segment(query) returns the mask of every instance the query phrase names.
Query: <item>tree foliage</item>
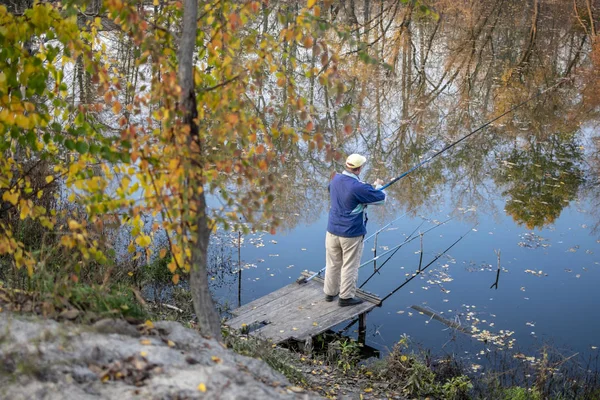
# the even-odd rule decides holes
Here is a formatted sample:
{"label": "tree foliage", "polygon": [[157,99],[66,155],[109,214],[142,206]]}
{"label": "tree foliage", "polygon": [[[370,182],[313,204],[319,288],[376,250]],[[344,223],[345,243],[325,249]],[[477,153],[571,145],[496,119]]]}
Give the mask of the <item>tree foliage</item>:
{"label": "tree foliage", "polygon": [[[60,244],[72,254],[71,261],[86,269],[109,261],[107,245],[94,233],[110,219],[129,225],[132,237],[127,249],[137,257],[171,257],[168,267],[177,283],[180,272],[189,272],[196,253],[207,253],[198,242],[199,232],[222,226],[248,230],[247,226],[276,228],[271,207],[276,180],[272,168],[286,161],[286,152],[274,150],[305,146],[313,150],[325,149],[324,140],[312,121],[315,111],[297,90],[294,76],[286,68],[290,65],[308,75],[319,73],[319,83],[333,92],[346,90],[339,82],[336,61],[322,37],[328,26],[319,23],[320,8],[311,1],[302,9],[283,8],[271,14],[260,2],[208,1],[199,4],[193,68],[194,102],[191,125],[181,107],[181,89],[178,81],[180,26],[185,8],[181,2],[154,1],[153,6],[119,0],[108,0],[90,16],[84,4],[36,3],[21,15],[14,15],[0,5],[0,150],[3,156],[0,161],[0,256],[18,269],[25,267],[31,276],[43,261],[17,237],[5,216],[16,210],[20,220],[38,221],[45,229],[60,233]],[[53,193],[58,203],[78,203],[82,212],[46,207],[35,202],[53,185],[62,189]],[[319,67],[298,66],[291,49],[329,54]],[[42,185],[33,185],[30,166],[43,162],[51,165]],[[257,29],[257,15],[285,26],[277,35]],[[152,256],[152,242],[160,233],[167,236],[169,249]],[[112,39],[133,55],[124,69]]]}

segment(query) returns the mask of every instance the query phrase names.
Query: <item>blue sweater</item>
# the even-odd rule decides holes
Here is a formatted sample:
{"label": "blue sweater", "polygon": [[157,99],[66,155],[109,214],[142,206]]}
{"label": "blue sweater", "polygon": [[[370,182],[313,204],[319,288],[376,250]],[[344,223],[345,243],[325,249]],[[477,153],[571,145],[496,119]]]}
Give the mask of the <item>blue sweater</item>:
{"label": "blue sweater", "polygon": [[329,184],[329,189],[331,200],[331,206],[329,214],[327,231],[332,234],[343,237],[354,237],[366,235],[366,228],[364,218],[364,212],[366,204],[382,204],[386,197],[385,192],[375,189],[371,185],[360,182],[356,176],[352,174],[344,172],[343,174],[336,174]]}

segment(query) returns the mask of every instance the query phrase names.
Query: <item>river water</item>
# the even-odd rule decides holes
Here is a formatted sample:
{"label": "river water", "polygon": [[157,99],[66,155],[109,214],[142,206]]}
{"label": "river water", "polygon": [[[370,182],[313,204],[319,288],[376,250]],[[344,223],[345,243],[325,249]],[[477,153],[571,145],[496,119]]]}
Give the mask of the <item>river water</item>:
{"label": "river water", "polygon": [[[459,7],[441,6],[439,21],[402,13],[387,15],[391,27],[372,48],[392,65],[392,70],[355,66],[350,78],[353,94],[343,101],[351,105],[352,135],[339,134],[335,118],[326,112],[319,124],[331,127],[328,139],[343,155],[361,151],[368,159],[363,177],[366,181],[389,180],[521,102],[535,98],[428,163],[389,188],[387,205],[369,209],[368,232],[372,233],[407,213],[376,236],[378,255],[401,242],[422,223],[415,235],[452,216],[451,220],[401,248],[364,289],[384,297],[418,269],[423,244],[423,267],[463,235],[455,246],[368,316],[367,344],[385,352],[407,334],[413,343],[440,353],[464,354],[476,361],[485,353],[500,349],[534,356],[547,344],[566,357],[578,353],[578,357],[596,357],[600,347],[600,230],[598,166],[598,50],[561,2],[542,1],[523,6],[518,2],[484,1],[467,13]],[[212,256],[216,298],[232,309],[294,282],[303,270],[316,271],[324,267],[328,200],[327,183],[332,172],[342,170],[339,163],[296,149],[277,173],[285,188],[274,195],[281,224],[276,234],[260,232],[243,236],[238,264],[237,232],[220,232],[213,241]],[[462,333],[410,308],[413,304],[424,307],[475,332],[476,338]],[[375,245],[373,238],[365,244],[363,262],[372,258]],[[374,271],[371,263],[360,270],[359,285]],[[364,32],[366,39],[377,37],[376,29]],[[566,78],[563,84],[541,93]]]}

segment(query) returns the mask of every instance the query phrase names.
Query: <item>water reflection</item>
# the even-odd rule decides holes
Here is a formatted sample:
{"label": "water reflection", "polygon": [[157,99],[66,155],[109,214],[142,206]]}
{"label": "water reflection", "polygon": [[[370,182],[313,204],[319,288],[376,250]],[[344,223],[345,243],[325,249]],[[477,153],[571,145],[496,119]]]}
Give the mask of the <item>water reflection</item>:
{"label": "water reflection", "polygon": [[[401,210],[418,208],[422,213],[435,211],[437,198],[446,190],[453,191],[456,208],[474,206],[491,213],[500,212],[493,202],[494,184],[502,186],[511,200],[506,211],[528,227],[541,227],[555,220],[564,206],[574,199],[584,177],[575,166],[583,157],[576,149],[577,134],[580,124],[597,119],[597,112],[583,105],[594,96],[588,87],[598,85],[588,70],[593,69],[590,54],[592,47],[590,37],[571,16],[572,7],[560,2],[539,0],[525,4],[502,0],[486,0],[467,5],[438,1],[435,6],[440,18],[430,18],[412,5],[398,6],[397,2],[354,2],[350,5],[329,10],[325,17],[349,22],[355,26],[356,47],[341,45],[340,68],[347,76],[348,87],[336,112],[328,90],[321,91],[312,84],[312,77],[298,77],[298,85],[309,93],[317,117],[317,126],[338,156],[361,150],[369,156],[369,168],[363,178],[368,181],[378,178],[391,179],[417,164],[425,157],[523,101],[567,77],[572,80],[520,108],[438,160],[415,172],[389,189],[392,205],[376,213],[391,215]],[[336,161],[320,159],[312,151],[284,149],[287,159],[276,174],[287,184],[275,197],[284,229],[291,229],[300,222],[307,222],[327,206],[327,180],[332,172],[342,167]],[[564,182],[559,190],[534,181],[546,173]],[[389,65],[359,63],[359,48]],[[297,53],[300,62],[320,64],[311,51]],[[498,158],[516,164],[513,175],[505,174],[506,168],[498,168]],[[505,138],[518,142],[521,150],[507,150]],[[344,134],[344,125],[352,120],[353,134]],[[568,150],[555,148],[566,143],[566,132],[570,139]],[[541,196],[528,207],[518,205],[530,199]],[[534,164],[551,169],[540,174]],[[519,185],[509,183],[511,177],[522,180]],[[557,159],[572,158],[571,165]],[[527,169],[525,158],[534,166]],[[511,198],[513,193],[520,192],[519,198]]]}
{"label": "water reflection", "polygon": [[520,147],[516,146],[504,153],[498,153],[498,165],[494,173],[494,179],[499,188],[503,188],[502,195],[506,197],[505,211],[519,224],[524,224],[528,229],[541,228],[554,222],[559,216],[562,210],[575,199],[579,188],[583,181],[583,172],[579,164],[583,158],[581,149],[574,141],[573,135],[553,135],[545,140],[539,140],[531,135]]}

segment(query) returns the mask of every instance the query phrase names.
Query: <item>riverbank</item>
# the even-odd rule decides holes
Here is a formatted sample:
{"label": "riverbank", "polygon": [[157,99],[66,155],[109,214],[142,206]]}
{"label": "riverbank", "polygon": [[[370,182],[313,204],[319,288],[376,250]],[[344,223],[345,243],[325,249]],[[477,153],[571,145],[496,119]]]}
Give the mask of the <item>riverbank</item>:
{"label": "riverbank", "polygon": [[385,357],[364,359],[359,344],[350,338],[339,337],[328,341],[315,340],[313,350],[302,353],[291,348],[285,348],[242,334],[225,330],[223,342],[203,337],[196,331],[184,302],[168,307],[137,302],[135,295],[127,296],[119,292],[101,292],[99,288],[78,288],[75,293],[87,293],[87,303],[77,302],[82,295],[50,299],[37,294],[0,287],[0,397],[17,399],[110,398],[226,398],[291,398],[394,399],[417,398],[453,399],[531,399],[554,398],[585,399],[600,398],[598,364],[580,368],[570,360],[555,360],[549,353],[536,364],[506,354],[502,362],[503,368],[477,373],[450,357],[437,358],[426,352],[416,352],[409,348],[409,338],[403,337]]}

